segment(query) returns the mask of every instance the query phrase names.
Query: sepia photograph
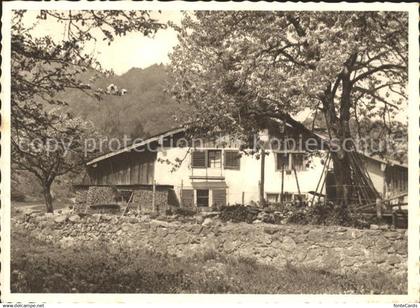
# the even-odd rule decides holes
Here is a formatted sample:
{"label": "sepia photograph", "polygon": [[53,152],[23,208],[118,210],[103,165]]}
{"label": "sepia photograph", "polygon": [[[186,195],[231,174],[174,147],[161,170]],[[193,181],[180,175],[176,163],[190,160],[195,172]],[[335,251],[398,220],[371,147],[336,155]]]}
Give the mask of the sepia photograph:
{"label": "sepia photograph", "polygon": [[112,303],[114,294],[184,294],[187,301],[189,294],[209,294],[292,295],[305,301],[305,295],[337,295],[342,300],[356,296],[375,303],[383,296],[390,302],[415,303],[419,301],[418,120],[418,7],[410,4],[371,7],[303,4],[295,8],[291,5],[233,6],[229,9],[207,6],[158,5],[73,3],[60,7],[58,2],[28,8],[19,1],[6,7],[2,30],[2,109],[1,142],[2,302],[15,302],[19,295],[31,302],[64,301],[86,293],[78,302],[101,297]]}

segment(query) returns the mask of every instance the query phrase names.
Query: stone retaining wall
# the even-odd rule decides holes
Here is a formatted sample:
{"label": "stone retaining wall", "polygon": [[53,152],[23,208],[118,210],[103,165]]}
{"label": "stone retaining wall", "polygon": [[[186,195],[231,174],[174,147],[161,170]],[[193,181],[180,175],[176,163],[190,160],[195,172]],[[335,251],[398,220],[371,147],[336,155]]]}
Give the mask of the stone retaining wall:
{"label": "stone retaining wall", "polygon": [[180,257],[213,251],[228,255],[252,257],[259,261],[279,267],[284,266],[287,262],[304,266],[319,268],[338,273],[349,271],[367,272],[380,271],[397,275],[405,275],[407,268],[407,232],[403,230],[365,230],[337,227],[290,225],[282,225],[234,223],[223,223],[216,219],[201,216],[182,221],[176,220],[171,222],[150,219],[147,215],[140,218],[95,214],[82,217],[76,215],[28,214],[12,219],[12,231],[19,230],[37,238],[64,247],[79,246],[94,241],[103,241],[110,244],[127,245],[135,249],[147,249]]}

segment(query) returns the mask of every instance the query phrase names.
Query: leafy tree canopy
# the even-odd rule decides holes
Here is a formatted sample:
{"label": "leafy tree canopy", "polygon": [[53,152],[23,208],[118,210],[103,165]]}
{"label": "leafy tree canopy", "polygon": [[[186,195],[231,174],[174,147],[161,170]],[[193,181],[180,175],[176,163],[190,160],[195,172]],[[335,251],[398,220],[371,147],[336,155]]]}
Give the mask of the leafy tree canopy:
{"label": "leafy tree canopy", "polygon": [[[179,101],[188,102],[198,111],[186,121],[206,129],[248,132],[261,125],[261,118],[275,116],[281,113],[294,114],[306,108],[316,111],[320,107],[325,113],[329,108],[339,119],[348,120],[350,114],[356,118],[367,117],[376,117],[384,113],[391,118],[406,104],[407,60],[407,15],[402,12],[300,12],[201,11],[186,15],[180,27],[173,25],[178,30],[180,43],[172,55],[172,77],[174,81],[172,92]],[[328,95],[333,100],[327,101]]]}

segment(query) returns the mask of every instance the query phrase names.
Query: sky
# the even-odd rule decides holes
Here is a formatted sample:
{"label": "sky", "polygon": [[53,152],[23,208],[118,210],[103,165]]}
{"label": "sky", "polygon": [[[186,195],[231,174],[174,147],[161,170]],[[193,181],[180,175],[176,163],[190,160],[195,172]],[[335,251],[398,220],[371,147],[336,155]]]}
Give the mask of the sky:
{"label": "sky", "polygon": [[[94,52],[96,58],[101,64],[104,69],[112,69],[116,74],[120,75],[126,72],[132,68],[145,68],[155,64],[166,64],[170,61],[168,55],[178,42],[176,33],[173,29],[168,28],[163,30],[159,30],[153,38],[145,37],[140,33],[130,33],[122,37],[116,37],[114,41],[109,45],[101,40],[99,40],[94,44],[88,44],[86,48],[87,53]],[[58,24],[50,18],[45,21],[39,22],[33,31],[33,34],[40,37],[45,35],[49,35],[55,40],[61,40],[64,34],[65,24]],[[165,23],[169,21],[179,24],[182,19],[182,13],[179,11],[162,11],[161,13],[157,12],[152,12],[151,17],[157,19],[161,22]],[[33,24],[38,11],[30,11],[25,18],[25,23],[29,24]]]}

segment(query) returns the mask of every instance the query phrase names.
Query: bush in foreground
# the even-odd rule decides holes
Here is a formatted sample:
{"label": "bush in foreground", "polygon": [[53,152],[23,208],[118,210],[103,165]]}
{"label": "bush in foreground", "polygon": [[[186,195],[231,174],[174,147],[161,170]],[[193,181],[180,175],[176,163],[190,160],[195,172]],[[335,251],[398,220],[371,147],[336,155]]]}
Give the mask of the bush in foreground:
{"label": "bush in foreground", "polygon": [[401,294],[406,292],[407,284],[403,278],[391,277],[386,273],[375,270],[369,275],[360,275],[356,273],[347,276],[334,274],[325,270],[300,267],[289,265],[282,269],[258,263],[254,259],[240,256],[236,257],[224,256],[213,250],[204,251],[188,258],[179,258],[168,255],[155,254],[143,249],[131,249],[121,246],[115,247],[90,243],[81,249],[60,249],[35,240],[24,234],[13,234],[12,241],[11,287],[13,292],[60,293],[194,293],[255,293],[284,294],[303,293],[307,294],[326,293],[334,294],[355,293]]}

